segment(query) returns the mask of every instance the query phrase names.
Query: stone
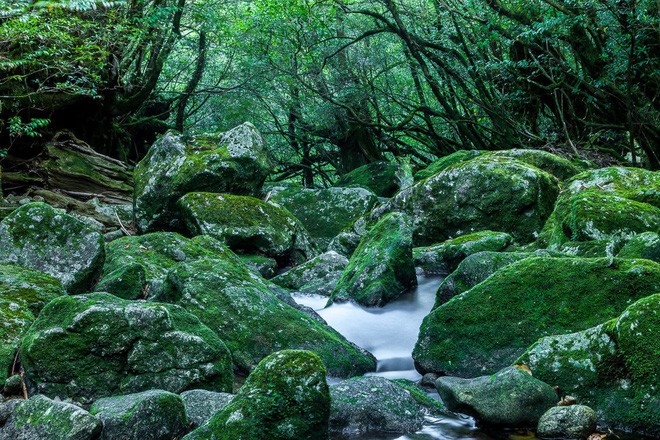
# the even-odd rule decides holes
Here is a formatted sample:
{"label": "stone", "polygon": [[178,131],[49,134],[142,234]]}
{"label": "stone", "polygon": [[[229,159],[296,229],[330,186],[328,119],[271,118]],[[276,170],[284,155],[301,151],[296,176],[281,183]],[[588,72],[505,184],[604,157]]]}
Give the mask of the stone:
{"label": "stone", "polygon": [[10,263],[19,265],[46,273],[58,279],[70,293],[80,293],[91,287],[98,277],[102,269],[105,256],[103,235],[89,227],[82,221],[42,203],[29,203],[15,210],[0,223],[0,263]]}
{"label": "stone", "polygon": [[617,255],[620,258],[642,258],[651,260],[660,263],[660,235],[655,232],[646,232],[634,236],[624,245]]}
{"label": "stone", "polygon": [[10,372],[15,370],[16,352],[24,335],[44,306],[52,300],[67,293],[60,282],[52,276],[33,270],[14,265],[8,265],[0,264],[0,384],[4,384]]}
{"label": "stone", "polygon": [[399,434],[414,433],[422,428],[425,416],[430,413],[429,409],[418,402],[412,395],[410,391],[393,381],[377,376],[353,378],[334,384],[330,388],[332,403],[330,417],[330,431],[339,435],[350,437],[366,435],[370,433],[378,433]]}
{"label": "stone", "polygon": [[548,173],[554,176],[561,181],[567,180],[583,171],[583,167],[578,166],[567,159],[551,153],[542,150],[520,149],[509,149],[498,151],[486,153],[496,157],[506,157],[515,159],[527,163]]}
{"label": "stone", "polygon": [[121,298],[133,300],[146,298],[148,294],[146,273],[143,265],[136,263],[130,263],[122,266],[104,276],[102,280],[98,283],[94,289],[97,292],[110,292],[114,295]]}
{"label": "stone", "polygon": [[325,249],[333,238],[359,218],[369,213],[378,202],[377,196],[368,189],[357,187],[346,188],[338,187],[319,189],[276,188],[270,199],[284,207],[300,220],[319,247]]}
{"label": "stone", "polygon": [[206,424],[186,436],[183,440],[250,440],[259,439],[282,440],[328,440],[328,425],[331,403],[326,377],[326,371],[320,359],[311,352],[302,350],[284,350],[272,354],[261,361],[229,404]]}
{"label": "stone", "polygon": [[503,250],[512,243],[512,238],[509,234],[491,231],[481,231],[465,235],[434,245],[413,249],[413,254],[415,266],[420,268],[426,273],[447,275],[456,269],[462,260],[474,253],[485,251],[489,251],[498,252]]}
{"label": "stone", "polygon": [[334,185],[338,187],[360,187],[369,189],[375,194],[380,197],[392,197],[403,185],[402,178],[405,174],[398,164],[385,161],[377,161],[359,167],[341,176]]}
{"label": "stone", "polygon": [[[28,400],[10,401],[13,408],[4,424],[0,422],[0,440],[35,440],[39,439],[58,440],[96,440],[102,432],[102,424],[100,420],[76,405],[52,400],[42,395],[35,395]],[[0,408],[0,414],[4,412]]]}
{"label": "stone", "polygon": [[657,385],[660,380],[660,349],[657,336],[660,326],[660,294],[654,294],[643,298],[629,306],[619,317],[582,331],[573,333],[547,336],[539,340],[526,351],[515,363],[526,363],[538,378],[559,387],[562,392],[576,397],[579,402],[592,408],[596,411],[600,427],[633,432],[652,437],[660,437],[660,398]]}
{"label": "stone", "polygon": [[138,393],[102,398],[95,401],[90,409],[90,413],[100,419],[104,425],[100,440],[172,440],[180,438],[188,431],[188,422],[184,402],[180,396],[163,390],[149,390]]}
{"label": "stone", "polygon": [[207,422],[217,413],[226,407],[234,397],[234,394],[216,392],[205,390],[189,390],[181,393],[181,398],[183,399],[187,416],[194,430]]}
{"label": "stone", "polygon": [[582,405],[572,405],[570,406],[559,406],[551,408],[544,414],[539,421],[537,429],[537,436],[543,439],[559,439],[586,440],[588,436],[596,431],[597,421],[596,415],[592,408]]}
{"label": "stone", "polygon": [[533,377],[526,372],[514,367],[508,367],[492,375],[466,379],[448,376],[439,378],[436,382],[436,388],[443,402],[449,410],[467,414],[473,416],[484,424],[517,427],[528,427],[535,426],[540,418],[547,410],[555,405],[559,399],[552,386]]}
{"label": "stone", "polygon": [[432,372],[466,377],[492,373],[510,364],[538,339],[549,335],[584,330],[617,316],[635,301],[660,290],[660,264],[648,260],[561,258],[531,257],[511,264],[501,269],[476,286],[433,310],[423,321],[413,355],[418,370],[423,373]]}
{"label": "stone", "polygon": [[273,278],[271,281],[279,286],[299,292],[309,294],[315,294],[329,296],[334,289],[344,270],[349,263],[347,258],[333,251],[322,254]]}
{"label": "stone", "polygon": [[483,154],[483,151],[477,150],[459,150],[451,154],[444,156],[433,162],[425,168],[415,173],[414,178],[415,181],[420,181],[437,174],[452,166],[462,162],[464,162]]}
{"label": "stone", "polygon": [[300,221],[284,208],[253,197],[199,192],[186,194],[178,202],[183,220],[191,235],[209,235],[221,241],[233,250],[242,253],[259,253],[278,260],[284,264],[301,262],[316,255],[316,250],[309,235]]}
{"label": "stone", "polygon": [[216,334],[180,307],[165,304],[128,301],[103,293],[85,295],[60,297],[50,302],[43,310],[23,339],[21,354],[27,385],[31,393],[39,392],[52,397],[71,398],[82,403],[88,403],[102,397],[143,391],[156,388],[178,393],[187,389],[202,388],[220,391],[231,391],[233,384],[231,354]]}
{"label": "stone", "polygon": [[238,256],[244,264],[254,272],[266,279],[270,279],[276,276],[278,267],[277,261],[275,259],[259,255],[243,255],[239,254]]}
{"label": "stone", "polygon": [[4,384],[4,386],[2,390],[2,394],[6,396],[23,396],[23,380],[20,374],[15,374],[8,377]]}
{"label": "stone", "polygon": [[358,247],[351,257],[330,297],[329,302],[351,300],[365,306],[382,306],[397,298],[417,285],[416,277],[412,255],[412,233],[408,216],[401,213],[391,213],[382,218],[362,239]]}
{"label": "stone", "polygon": [[164,135],[152,145],[144,159],[135,168],[134,210],[137,228],[143,233],[161,229],[176,230],[182,226],[179,217],[176,202],[187,193],[197,191],[209,191],[258,196],[264,181],[270,173],[272,166],[266,154],[262,137],[252,123],[245,123],[225,133],[200,135],[189,139],[171,131]]}
{"label": "stone", "polygon": [[264,281],[250,272],[240,260],[203,259],[191,262],[182,262],[170,271],[167,276],[164,300],[182,306],[197,317],[219,335],[230,349],[236,370],[246,376],[265,356],[282,349],[300,349],[311,350],[321,358],[332,376],[347,377],[375,370],[375,360],[372,355],[350,343],[335,330],[280,300]]}

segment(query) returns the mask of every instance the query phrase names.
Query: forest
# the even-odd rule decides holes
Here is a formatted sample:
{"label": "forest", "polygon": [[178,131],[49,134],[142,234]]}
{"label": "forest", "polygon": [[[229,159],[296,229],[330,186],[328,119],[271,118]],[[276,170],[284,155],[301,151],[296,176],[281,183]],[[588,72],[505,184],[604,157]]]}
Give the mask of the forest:
{"label": "forest", "polygon": [[660,435],[660,0],[0,0],[0,440],[654,440]]}

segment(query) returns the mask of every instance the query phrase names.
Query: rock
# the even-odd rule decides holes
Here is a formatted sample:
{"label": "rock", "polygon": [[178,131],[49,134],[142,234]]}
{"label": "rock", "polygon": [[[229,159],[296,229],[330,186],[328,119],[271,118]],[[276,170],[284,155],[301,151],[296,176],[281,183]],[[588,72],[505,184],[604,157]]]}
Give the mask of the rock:
{"label": "rock", "polygon": [[286,349],[304,349],[313,351],[322,359],[331,375],[345,377],[375,370],[375,359],[369,354],[357,348],[332,328],[323,324],[280,300],[261,279],[250,272],[240,261],[207,259],[190,262],[182,262],[170,271],[167,278],[165,300],[181,305],[207,325],[219,335],[230,349],[235,366],[242,374],[247,374],[265,357],[277,350]]}
{"label": "rock", "polygon": [[103,236],[80,221],[43,203],[30,203],[15,210],[0,223],[0,263],[13,263],[49,274],[60,280],[66,289],[73,293],[79,293],[91,287],[100,274],[105,257]]}
{"label": "rock", "polygon": [[114,295],[121,298],[134,300],[146,298],[148,294],[147,281],[144,265],[136,263],[130,263],[122,266],[104,276],[102,280],[97,285],[94,290],[97,292],[110,292]]}
{"label": "rock", "polygon": [[288,210],[300,220],[319,247],[325,249],[333,238],[359,218],[369,213],[379,200],[370,190],[363,188],[347,188],[331,187],[323,189],[304,189],[288,188],[273,192],[271,199]]}
{"label": "rock", "polygon": [[35,440],[39,439],[58,440],[96,440],[102,431],[102,422],[80,407],[66,403],[52,400],[42,395],[35,395],[28,400],[14,401],[20,403],[12,403],[13,410],[4,424],[0,423],[0,440]]}
{"label": "rock", "polygon": [[436,387],[443,402],[449,410],[471,415],[486,424],[516,427],[535,426],[542,415],[557,403],[558,397],[553,388],[549,385],[514,367],[508,367],[490,376],[483,376],[470,379],[465,379],[454,377],[441,377],[436,382]]}
{"label": "rock", "polygon": [[581,403],[592,407],[596,411],[600,425],[608,428],[634,432],[652,437],[660,437],[660,398],[657,385],[660,381],[660,349],[657,342],[657,335],[660,330],[660,294],[653,294],[632,304],[617,318],[586,330],[570,334],[548,336],[541,339],[528,349],[516,362],[528,365],[539,379],[558,386],[562,392],[575,396]]}
{"label": "rock", "polygon": [[413,248],[413,254],[415,266],[422,268],[426,273],[447,274],[455,270],[463,259],[470,255],[478,252],[487,251],[499,252],[503,250],[512,243],[512,237],[508,234],[499,232],[487,231],[481,231],[448,240],[442,243],[420,248]]}
{"label": "rock", "polygon": [[338,187],[360,187],[369,189],[375,194],[380,197],[391,197],[403,186],[401,181],[402,171],[399,165],[385,161],[379,161],[370,163],[357,168],[341,176],[334,185]]}
{"label": "rock", "polygon": [[330,251],[320,255],[272,279],[272,282],[279,286],[299,292],[310,294],[316,294],[329,296],[334,289],[337,283],[348,263],[347,258],[333,251]]}
{"label": "rock", "polygon": [[588,242],[602,240],[614,242],[630,239],[637,234],[649,231],[657,233],[660,228],[660,178],[657,173],[640,169],[616,167],[587,171],[576,176],[568,182],[568,186],[558,199],[552,215],[544,227],[538,245],[556,249],[568,242]]}
{"label": "rock", "polygon": [[178,202],[183,220],[191,235],[209,235],[223,242],[231,249],[243,253],[259,253],[276,259],[285,264],[291,261],[295,263],[304,261],[316,255],[316,251],[308,234],[303,225],[290,213],[284,208],[252,197],[209,193],[188,193]]}
{"label": "rock", "polygon": [[102,398],[94,402],[90,409],[90,413],[98,417],[103,423],[103,431],[100,440],[173,440],[181,438],[187,432],[188,424],[184,402],[180,396],[163,390],[149,390],[143,392],[125,395]]}
{"label": "rock", "polygon": [[647,260],[561,258],[532,257],[506,266],[476,286],[432,311],[423,321],[413,357],[420,372],[446,373],[457,376],[472,376],[491,373],[510,364],[540,337],[586,329],[619,315],[631,302],[660,290],[660,264]]}
{"label": "rock", "polygon": [[450,167],[459,163],[467,161],[483,154],[483,151],[477,150],[459,150],[451,154],[442,157],[435,161],[425,168],[415,173],[414,177],[415,181],[423,180],[439,173]]}
{"label": "rock", "polygon": [[416,246],[425,246],[477,231],[490,230],[509,233],[517,243],[527,243],[535,240],[553,209],[558,192],[558,180],[544,171],[518,160],[487,155],[480,155],[473,159],[455,164],[401,192],[387,204],[374,210],[370,216],[377,217],[383,213],[397,210],[409,213],[413,219],[413,240]]}
{"label": "rock", "polygon": [[17,349],[23,336],[44,306],[53,299],[66,294],[66,292],[58,280],[49,275],[19,266],[0,264],[0,384],[4,384],[8,374],[14,370]]}
{"label": "rock", "polygon": [[270,279],[276,276],[278,267],[277,262],[275,259],[259,255],[237,255],[245,265],[254,272],[266,279]]}
{"label": "rock", "polygon": [[186,436],[183,440],[251,440],[255,439],[288,440],[306,439],[311,440],[326,440],[328,436],[328,420],[330,412],[330,396],[326,380],[326,371],[320,359],[310,351],[294,350],[284,350],[270,355],[260,362],[233,399],[222,411],[213,416],[209,422]]}
{"label": "rock", "polygon": [[496,157],[503,157],[512,158],[527,163],[548,173],[554,176],[561,181],[567,180],[583,171],[583,168],[577,166],[570,161],[557,155],[541,150],[519,149],[511,149],[486,153]]}
{"label": "rock", "polygon": [[409,219],[405,214],[397,213],[391,213],[384,217],[364,236],[338,281],[329,301],[346,300],[351,299],[364,306],[382,306],[400,296],[417,285],[416,276],[412,256],[412,239]]}
{"label": "rock", "polygon": [[330,432],[349,437],[365,435],[369,433],[396,433],[400,434],[413,433],[421,429],[424,422],[424,417],[429,411],[415,400],[407,389],[392,381],[378,376],[352,378],[330,386],[330,393],[332,401],[330,417]]}
{"label": "rock", "polygon": [[652,260],[660,263],[660,237],[658,233],[654,232],[645,232],[632,237],[623,247],[619,252],[617,256],[620,258],[642,258]]}
{"label": "rock", "polygon": [[154,143],[145,158],[136,166],[135,173],[134,209],[137,227],[143,233],[160,229],[176,229],[181,227],[176,202],[187,193],[197,191],[208,191],[240,194],[257,196],[272,167],[266,155],[262,137],[252,124],[245,123],[225,133],[217,135],[201,135],[189,140],[171,131],[166,134]]}
{"label": "rock", "polygon": [[108,294],[96,294],[58,297],[46,306],[23,339],[21,357],[29,390],[50,396],[69,397],[85,404],[101,397],[137,392],[155,388],[178,392],[193,388],[202,388],[223,391],[231,391],[233,384],[231,356],[222,341],[196,318],[177,306],[123,300]]}
{"label": "rock", "polygon": [[596,430],[596,414],[591,408],[581,405],[571,405],[573,406],[556,407],[550,408],[541,418],[538,423],[537,434],[540,438],[554,439],[559,438],[565,439],[584,440]]}
{"label": "rock", "polygon": [[184,402],[187,416],[193,428],[193,429],[203,425],[213,417],[217,413],[228,405],[234,397],[232,394],[215,392],[204,390],[189,390],[180,394]]}
{"label": "rock", "polygon": [[6,396],[23,396],[23,380],[20,374],[15,374],[8,377],[4,384],[4,386],[2,390],[2,394]]}
{"label": "rock", "polygon": [[365,216],[357,220],[349,227],[345,229],[334,238],[333,238],[328,246],[327,250],[336,252],[341,255],[350,258],[358,246],[363,236],[372,228]]}

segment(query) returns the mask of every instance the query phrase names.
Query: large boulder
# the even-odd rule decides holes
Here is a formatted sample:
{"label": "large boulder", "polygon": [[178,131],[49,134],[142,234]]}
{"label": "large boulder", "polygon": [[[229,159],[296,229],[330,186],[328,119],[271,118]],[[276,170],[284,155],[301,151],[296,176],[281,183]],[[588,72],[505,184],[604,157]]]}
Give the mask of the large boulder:
{"label": "large boulder", "polygon": [[334,289],[349,261],[347,258],[333,251],[322,254],[273,278],[271,281],[279,286],[299,292],[309,294],[316,294],[329,296]]}
{"label": "large boulder", "polygon": [[379,200],[370,190],[363,188],[347,188],[331,187],[323,189],[300,189],[294,188],[278,189],[272,193],[271,199],[284,207],[301,221],[320,248],[325,249],[331,240],[356,220],[370,212]]}
{"label": "large boulder", "polygon": [[[330,387],[330,393],[332,401],[330,420],[330,431],[348,437],[359,436],[371,433],[397,433],[402,434],[415,432],[421,429],[426,415],[430,413],[431,409],[419,403],[408,389],[391,380],[376,376],[349,379],[335,384]],[[436,406],[433,410],[438,411]]]}
{"label": "large boulder", "polygon": [[29,203],[15,210],[0,223],[0,263],[13,263],[49,274],[61,281],[65,288],[72,293],[79,293],[89,289],[99,276],[102,269],[105,256],[103,236],[100,232],[90,227],[85,223],[71,216],[42,203]]}
{"label": "large boulder", "polygon": [[618,318],[576,333],[548,336],[541,339],[528,349],[516,362],[526,364],[538,378],[559,387],[562,392],[576,397],[580,403],[590,406],[595,410],[601,425],[614,429],[636,432],[654,437],[660,437],[660,393],[657,386],[660,381],[660,348],[657,335],[660,331],[660,294],[653,294],[632,304]]}
{"label": "large boulder", "polygon": [[358,187],[367,188],[380,197],[392,197],[396,192],[410,183],[405,169],[401,165],[385,161],[380,161],[367,164],[357,168],[341,176],[334,185],[338,187]]}
{"label": "large boulder", "polygon": [[17,349],[23,336],[38,315],[42,308],[49,302],[59,296],[66,295],[66,292],[59,281],[52,276],[18,266],[0,264],[0,384],[4,384],[8,374],[14,367]]}
{"label": "large boulder", "polygon": [[266,155],[262,137],[252,124],[246,123],[225,133],[214,135],[201,135],[189,140],[173,132],[168,132],[152,145],[147,155],[135,168],[134,212],[137,226],[141,233],[161,229],[176,229],[181,226],[176,205],[178,199],[189,192],[200,191],[222,192],[258,196],[262,186],[272,167]]}
{"label": "large boulder", "polygon": [[426,168],[422,169],[415,173],[414,178],[415,181],[423,180],[437,174],[450,167],[459,163],[467,161],[484,153],[480,150],[459,150],[451,154],[444,156],[429,164]]}
{"label": "large boulder", "polygon": [[211,419],[217,413],[226,407],[234,397],[234,394],[217,392],[205,390],[189,390],[180,394],[185,404],[185,410],[189,421],[193,428],[201,426]]}
{"label": "large boulder", "polygon": [[508,234],[500,232],[488,231],[480,231],[452,239],[430,246],[414,248],[413,253],[415,266],[419,267],[428,273],[443,274],[445,275],[455,270],[463,259],[475,253],[485,251],[489,251],[498,252],[503,250],[512,243],[512,237]]}
{"label": "large boulder", "polygon": [[373,217],[388,211],[403,210],[411,214],[414,224],[413,240],[416,246],[425,246],[477,231],[491,230],[509,233],[517,243],[527,243],[535,240],[552,211],[559,189],[557,179],[546,172],[519,160],[489,155],[480,155],[473,159],[455,164],[401,192],[382,208],[373,210]]}
{"label": "large boulder", "polygon": [[652,260],[660,263],[660,235],[655,232],[646,232],[637,235],[630,239],[622,248],[617,255],[620,258],[642,258]]}
{"label": "large boulder", "polygon": [[629,239],[637,234],[649,231],[657,233],[660,229],[660,175],[656,172],[640,169],[615,167],[588,171],[578,175],[569,181],[566,189],[559,197],[553,212],[543,230],[539,239],[539,245],[557,249],[568,244],[608,241],[615,242]]}
{"label": "large boulder", "polygon": [[449,410],[472,415],[485,424],[519,427],[517,426],[536,426],[539,419],[547,410],[555,405],[559,399],[553,387],[533,377],[526,372],[514,367],[508,367],[493,375],[477,377],[472,379],[465,379],[454,377],[440,377],[435,384],[442,400]]}
{"label": "large boulder", "polygon": [[391,213],[382,218],[362,239],[358,247],[350,258],[349,262],[330,297],[330,301],[346,300],[350,299],[366,306],[381,306],[397,298],[407,291],[415,287],[417,283],[412,254],[412,233],[407,215],[400,213]]}
{"label": "large boulder", "polygon": [[537,436],[544,439],[555,439],[584,440],[591,434],[595,432],[597,425],[597,420],[595,412],[589,407],[582,405],[572,405],[568,406],[558,406],[551,408],[540,418],[537,429]]}
{"label": "large boulder", "polygon": [[418,370],[425,372],[445,373],[457,376],[472,376],[491,373],[508,365],[524,352],[527,347],[542,336],[583,330],[617,316],[630,304],[638,299],[660,290],[660,264],[647,260],[559,258],[532,257],[506,266],[473,288],[435,309],[424,319],[413,354]]}
{"label": "large boulder", "polygon": [[505,157],[512,158],[524,162],[549,173],[561,181],[567,180],[583,171],[583,167],[575,165],[574,163],[560,156],[541,150],[519,149],[510,149],[486,153],[496,157]]}
{"label": "large boulder", "polygon": [[236,368],[243,374],[248,373],[265,357],[275,351],[286,349],[304,349],[313,351],[321,358],[330,373],[335,376],[346,377],[364,373],[375,369],[375,359],[349,342],[335,330],[280,300],[267,284],[253,274],[239,261],[231,260],[205,259],[192,262],[182,262],[168,273],[164,300],[181,305],[196,316],[218,334],[230,349]]}
{"label": "large boulder", "polygon": [[[97,440],[102,430],[102,424],[100,420],[81,408],[72,404],[52,400],[42,395],[35,395],[28,400],[20,401],[11,401],[0,406],[9,405],[13,407],[9,416],[4,423],[0,423],[0,440],[36,440],[40,439],[57,440]],[[0,413],[4,412],[0,408]]]}
{"label": "large boulder", "polygon": [[149,390],[143,392],[125,395],[102,398],[95,401],[90,409],[90,413],[98,417],[103,422],[103,430],[100,440],[176,440],[185,435],[188,429],[188,422],[184,402],[180,396],[163,390]]}
{"label": "large boulder", "polygon": [[217,335],[180,307],[164,304],[126,301],[108,294],[97,294],[58,297],[46,306],[23,339],[21,357],[29,390],[50,396],[69,397],[86,404],[101,397],[142,391],[155,388],[178,392],[193,388],[203,388],[221,391],[232,391],[233,377],[231,357],[227,348]]}
{"label": "large boulder", "polygon": [[311,352],[299,350],[286,350],[271,354],[261,362],[247,379],[234,398],[222,411],[218,413],[205,425],[186,436],[183,440],[250,440],[259,439],[282,440],[328,440],[328,421],[331,403],[326,377],[326,371],[320,359]]}
{"label": "large boulder", "polygon": [[243,253],[252,253],[257,252],[279,260],[283,263],[304,261],[316,254],[312,241],[304,227],[290,212],[281,207],[253,197],[210,193],[188,193],[178,202],[183,220],[191,235],[209,235],[227,244],[232,250]]}

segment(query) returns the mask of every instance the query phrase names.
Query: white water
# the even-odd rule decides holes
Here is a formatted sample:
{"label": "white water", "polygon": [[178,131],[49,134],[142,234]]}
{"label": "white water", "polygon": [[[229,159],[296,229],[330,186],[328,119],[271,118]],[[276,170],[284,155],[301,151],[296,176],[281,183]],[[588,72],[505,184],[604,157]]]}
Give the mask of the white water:
{"label": "white water", "polygon": [[[437,277],[429,277],[419,276],[418,281],[418,288],[401,298],[381,308],[365,308],[350,302],[334,304],[326,309],[327,297],[316,295],[293,294],[294,299],[299,303],[311,307],[333,327],[353,343],[370,351],[378,359],[377,372],[370,374],[391,378],[403,378],[417,381],[422,377],[414,368],[412,353],[422,321],[432,308],[435,298],[435,293],[442,279]],[[391,436],[377,434],[359,437],[365,440],[429,440],[433,439],[450,440],[488,440],[492,438],[476,429],[473,418],[459,415],[436,418],[428,417],[422,430],[414,434],[402,436]]]}

